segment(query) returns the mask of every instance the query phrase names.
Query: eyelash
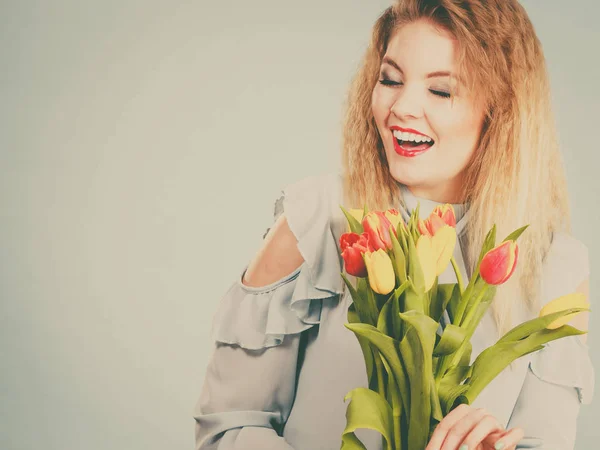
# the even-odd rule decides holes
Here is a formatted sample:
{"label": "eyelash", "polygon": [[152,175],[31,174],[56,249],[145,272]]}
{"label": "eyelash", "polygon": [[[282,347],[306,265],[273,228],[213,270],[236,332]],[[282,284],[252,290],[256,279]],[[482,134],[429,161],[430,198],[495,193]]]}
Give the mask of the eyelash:
{"label": "eyelash", "polygon": [[[386,79],[382,79],[378,81],[383,85],[386,86],[394,86],[402,84],[391,80]],[[433,90],[430,90],[433,94],[442,98],[450,98],[451,94],[446,92]]]}

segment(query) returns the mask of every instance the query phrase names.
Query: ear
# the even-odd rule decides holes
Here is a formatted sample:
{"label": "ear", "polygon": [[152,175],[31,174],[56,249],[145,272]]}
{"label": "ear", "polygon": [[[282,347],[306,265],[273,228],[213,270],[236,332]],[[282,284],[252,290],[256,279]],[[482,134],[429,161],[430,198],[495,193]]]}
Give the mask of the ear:
{"label": "ear", "polygon": [[[586,311],[576,315],[568,324],[578,329],[583,330],[588,330],[589,320],[589,316],[590,312]],[[589,276],[577,287],[576,292],[584,294],[586,297],[586,301],[589,302]],[[584,334],[578,336],[583,343],[586,343],[588,334]],[[592,309],[591,304],[589,309]]]}

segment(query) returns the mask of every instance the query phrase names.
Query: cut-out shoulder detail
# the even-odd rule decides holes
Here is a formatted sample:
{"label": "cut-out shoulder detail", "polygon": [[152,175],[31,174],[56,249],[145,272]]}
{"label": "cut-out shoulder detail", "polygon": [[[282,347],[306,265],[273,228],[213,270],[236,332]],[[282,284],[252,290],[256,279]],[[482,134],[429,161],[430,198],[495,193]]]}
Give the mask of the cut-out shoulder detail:
{"label": "cut-out shoulder detail", "polygon": [[265,285],[269,285],[284,277],[288,276],[299,268],[304,260],[298,249],[296,237],[292,232],[288,224],[286,217],[282,214],[278,218],[265,239],[262,246],[250,263],[242,279],[242,285],[249,287],[258,288]]}
{"label": "cut-out shoulder detail", "polygon": [[[343,293],[343,281],[340,275],[342,264],[331,219],[333,212],[339,215],[338,178],[323,175],[306,177],[287,186],[279,200],[284,211],[275,211],[276,223],[266,239],[265,248],[273,245],[273,260],[276,268],[266,269],[272,275],[252,281],[253,287],[242,282],[249,265],[245,267],[241,274],[222,298],[213,321],[212,336],[217,341],[253,350],[281,345],[285,335],[296,334],[320,323],[322,308],[332,308],[336,297]],[[296,246],[293,260],[283,253],[292,246]],[[276,265],[282,261],[291,261],[286,270]],[[262,255],[255,258],[259,267],[263,264]],[[281,232],[285,236],[282,243],[275,238]],[[271,254],[264,261],[271,259]]]}

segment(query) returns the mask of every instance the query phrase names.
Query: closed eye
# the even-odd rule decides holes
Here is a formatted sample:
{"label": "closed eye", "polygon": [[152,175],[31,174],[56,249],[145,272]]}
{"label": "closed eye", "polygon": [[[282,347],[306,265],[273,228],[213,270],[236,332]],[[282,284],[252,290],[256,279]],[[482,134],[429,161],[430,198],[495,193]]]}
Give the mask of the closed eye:
{"label": "closed eye", "polygon": [[434,95],[445,98],[450,98],[451,96],[451,94],[447,92],[442,91],[430,90]]}
{"label": "closed eye", "polygon": [[[380,79],[379,83],[385,86],[396,86],[404,84],[401,82],[396,82],[388,79]],[[433,90],[430,90],[431,93],[439,97],[445,98],[449,98],[452,96],[449,92]]]}
{"label": "closed eye", "polygon": [[383,79],[382,79],[378,81],[383,85],[389,86],[393,86],[402,84],[402,83],[391,81],[393,80]]}

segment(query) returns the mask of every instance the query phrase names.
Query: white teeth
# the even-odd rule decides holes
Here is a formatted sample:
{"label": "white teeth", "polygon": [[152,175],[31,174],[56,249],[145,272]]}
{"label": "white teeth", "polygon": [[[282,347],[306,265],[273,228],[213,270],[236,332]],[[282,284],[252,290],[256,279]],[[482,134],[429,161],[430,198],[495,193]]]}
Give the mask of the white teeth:
{"label": "white teeth", "polygon": [[407,140],[413,141],[417,143],[422,142],[430,142],[433,140],[430,138],[422,135],[418,135],[413,133],[403,132],[398,131],[400,130],[393,130],[393,134],[395,138],[405,141],[409,141]]}

